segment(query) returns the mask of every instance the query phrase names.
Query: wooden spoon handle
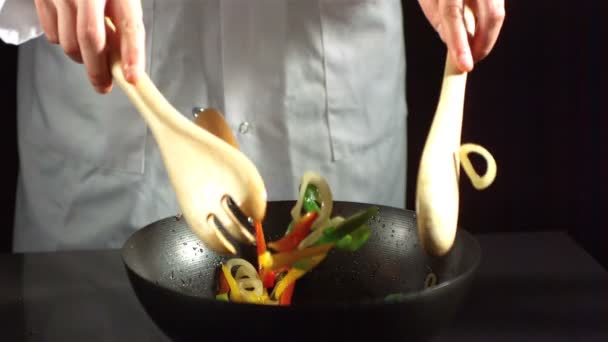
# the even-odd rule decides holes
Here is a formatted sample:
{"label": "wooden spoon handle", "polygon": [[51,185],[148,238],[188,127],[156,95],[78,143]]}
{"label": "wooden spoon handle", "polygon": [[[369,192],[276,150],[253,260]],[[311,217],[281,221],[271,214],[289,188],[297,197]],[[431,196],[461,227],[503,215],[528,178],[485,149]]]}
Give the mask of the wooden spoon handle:
{"label": "wooden spoon handle", "polygon": [[[458,152],[460,147],[464,100],[467,77],[467,73],[460,71],[453,62],[451,56],[447,53],[440,96],[438,104],[422,154],[419,166],[416,193],[416,206],[418,233],[422,246],[431,255],[443,255],[451,249],[455,237],[458,218],[459,196],[458,186],[460,161]],[[465,16],[468,21],[473,21],[472,14],[469,9],[465,7]],[[474,22],[468,22],[469,28]]]}
{"label": "wooden spoon handle", "polygon": [[[185,135],[191,136],[195,135],[196,139],[204,138],[206,142],[216,146],[228,143],[205,130],[202,133],[194,130],[196,126],[180,113],[163,95],[158,89],[146,73],[141,73],[135,85],[127,81],[122,71],[121,65],[120,50],[117,46],[115,39],[117,38],[112,34],[108,35],[109,44],[114,46],[109,51],[110,64],[112,76],[144,118],[151,129],[155,133],[169,125],[174,129]],[[116,27],[109,17],[105,17],[106,27],[113,33],[116,33]]]}

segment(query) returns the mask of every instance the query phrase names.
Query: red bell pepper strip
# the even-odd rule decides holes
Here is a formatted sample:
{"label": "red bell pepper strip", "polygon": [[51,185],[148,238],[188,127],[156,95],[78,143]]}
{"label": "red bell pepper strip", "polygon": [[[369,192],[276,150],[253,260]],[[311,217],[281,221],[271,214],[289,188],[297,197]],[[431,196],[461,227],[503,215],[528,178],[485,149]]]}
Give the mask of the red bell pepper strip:
{"label": "red bell pepper strip", "polygon": [[258,259],[258,269],[260,277],[263,279],[263,264],[262,260],[264,256],[267,252],[266,244],[262,225],[260,221],[256,221],[254,225],[255,229],[256,239],[256,244]]}
{"label": "red bell pepper strip", "polygon": [[279,305],[287,306],[291,304],[291,302],[295,286],[296,281],[294,281],[287,285],[287,286],[283,292],[279,300]]}
{"label": "red bell pepper strip", "polygon": [[259,272],[261,272],[261,277],[264,289],[265,288],[271,288],[274,286],[276,277],[276,273],[275,272],[270,270],[263,269]]}
{"label": "red bell pepper strip", "polygon": [[255,224],[256,241],[258,258],[258,272],[263,284],[263,288],[270,288],[274,286],[276,275],[274,271],[263,269],[263,264],[260,259],[267,251],[265,239],[261,222],[257,221],[256,220]]}
{"label": "red bell pepper strip", "polygon": [[268,244],[269,247],[278,252],[285,252],[290,251],[296,248],[299,244],[309,233],[312,225],[318,216],[318,212],[313,211],[304,215],[294,226],[293,230],[286,236],[277,241],[272,242]]}
{"label": "red bell pepper strip", "polygon": [[220,272],[219,275],[219,290],[218,294],[227,294],[230,290],[230,288],[226,278],[223,272]]}
{"label": "red bell pepper strip", "polygon": [[266,244],[263,231],[262,225],[260,221],[256,221],[254,227],[255,225],[256,241],[257,252],[258,256],[259,256],[265,253],[267,249],[266,248]]}

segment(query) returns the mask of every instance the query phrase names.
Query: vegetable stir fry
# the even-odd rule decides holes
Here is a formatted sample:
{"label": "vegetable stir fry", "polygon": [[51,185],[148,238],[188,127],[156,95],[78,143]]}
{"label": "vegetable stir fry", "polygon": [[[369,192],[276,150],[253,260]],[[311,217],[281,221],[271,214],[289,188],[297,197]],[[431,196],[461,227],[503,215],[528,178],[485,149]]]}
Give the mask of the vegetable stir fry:
{"label": "vegetable stir fry", "polygon": [[365,244],[372,232],[367,224],[368,220],[377,214],[378,208],[372,207],[346,218],[338,216],[332,217],[333,201],[331,190],[325,179],[315,172],[306,172],[301,179],[298,199],[291,212],[292,219],[283,237],[275,241],[266,243],[261,222],[255,222],[255,228],[257,255],[257,268],[249,262],[241,258],[231,258],[221,265],[217,298],[224,301],[270,305],[290,305],[297,280],[312,270],[324,260],[330,250],[335,249],[346,252],[355,252]]}

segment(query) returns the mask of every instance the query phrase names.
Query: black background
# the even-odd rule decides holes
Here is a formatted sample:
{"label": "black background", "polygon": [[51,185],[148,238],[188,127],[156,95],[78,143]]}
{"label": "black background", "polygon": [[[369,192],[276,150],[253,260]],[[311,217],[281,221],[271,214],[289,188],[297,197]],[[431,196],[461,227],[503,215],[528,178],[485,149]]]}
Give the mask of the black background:
{"label": "black background", "polygon": [[[606,267],[608,255],[604,247],[607,242],[608,187],[604,176],[608,175],[608,157],[605,152],[608,108],[606,99],[608,95],[606,62],[608,55],[608,26],[604,17],[608,11],[608,2],[596,0],[566,1],[506,1],[507,16],[498,43],[488,58],[477,65],[468,78],[462,140],[481,144],[492,152],[498,164],[498,175],[494,184],[486,190],[479,192],[473,189],[465,176],[461,180],[460,225],[473,232],[566,230]],[[404,7],[408,75],[407,88],[409,113],[408,182],[408,208],[413,208],[417,164],[437,102],[445,57],[445,47],[424,17],[416,1],[405,0]],[[1,147],[3,162],[1,217],[5,218],[0,233],[0,252],[10,252],[18,156],[16,142],[15,90],[17,47],[0,44],[3,129],[4,141]]]}

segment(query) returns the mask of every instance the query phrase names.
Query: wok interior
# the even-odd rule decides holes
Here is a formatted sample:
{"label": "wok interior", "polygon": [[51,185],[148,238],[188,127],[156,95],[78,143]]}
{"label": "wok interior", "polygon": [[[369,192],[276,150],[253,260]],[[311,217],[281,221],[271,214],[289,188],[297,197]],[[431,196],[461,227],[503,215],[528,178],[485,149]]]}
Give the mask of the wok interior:
{"label": "wok interior", "polygon": [[[414,212],[379,206],[379,215],[369,222],[372,233],[368,242],[359,251],[352,253],[333,251],[318,267],[298,281],[294,292],[293,305],[344,302],[363,302],[371,300],[381,300],[389,294],[400,293],[415,297],[433,290],[425,290],[425,280],[432,271],[437,277],[437,287],[444,287],[457,278],[464,278],[477,268],[480,257],[479,247],[474,239],[465,232],[459,231],[453,250],[444,257],[434,258],[425,254],[419,243]],[[127,242],[123,251],[123,258],[130,271],[152,283],[184,295],[215,300],[218,266],[227,257],[217,255],[207,249],[189,229],[184,219],[171,217],[154,223],[135,233]],[[294,201],[269,202],[264,228],[267,241],[275,240],[283,235],[290,220],[290,212]],[[335,202],[333,215],[349,216],[370,206],[366,204],[343,202]],[[256,265],[255,246],[241,248],[241,256]]]}

